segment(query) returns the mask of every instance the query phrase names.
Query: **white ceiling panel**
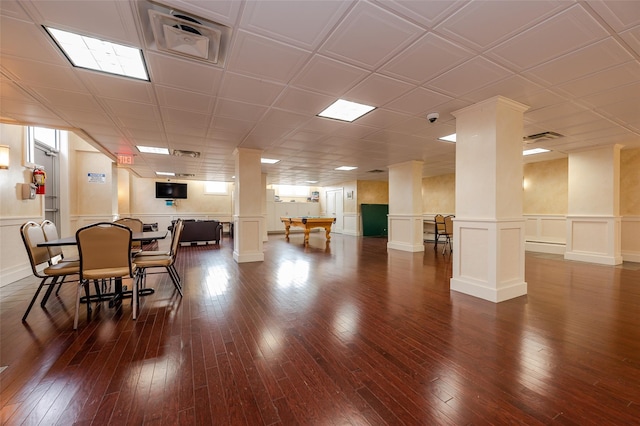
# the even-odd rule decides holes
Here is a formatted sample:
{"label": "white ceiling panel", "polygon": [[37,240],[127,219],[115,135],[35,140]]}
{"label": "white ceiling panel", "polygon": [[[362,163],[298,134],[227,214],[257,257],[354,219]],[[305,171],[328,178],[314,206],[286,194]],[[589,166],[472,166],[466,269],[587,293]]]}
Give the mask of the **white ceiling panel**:
{"label": "white ceiling panel", "polygon": [[[5,16],[0,16],[0,27],[4,36],[0,38],[0,51],[3,56],[12,56],[44,62],[62,66],[68,66],[68,63],[61,52],[55,47],[52,40],[48,37],[43,29],[33,23],[9,18]],[[3,1],[0,10],[3,10],[5,5]]]}
{"label": "white ceiling panel", "polygon": [[522,31],[533,23],[539,22],[561,7],[558,2],[538,0],[540,1],[519,1],[515,2],[501,1],[470,2],[435,28],[437,31],[455,40],[459,40],[465,44],[479,50],[484,50]]}
{"label": "white ceiling panel", "polygon": [[399,78],[411,80],[417,84],[421,84],[428,80],[437,76],[469,59],[473,56],[473,52],[432,33],[428,33],[412,45],[399,54],[382,67],[379,72]]}
{"label": "white ceiling panel", "polygon": [[209,95],[214,94],[219,86],[222,75],[222,71],[217,68],[200,64],[192,61],[188,61],[178,57],[165,55],[154,52],[148,52],[145,56],[148,66],[150,70],[151,80],[160,84],[176,88]]}
{"label": "white ceiling panel", "polygon": [[494,83],[510,75],[507,70],[484,58],[478,56],[432,80],[425,84],[427,87],[454,97],[461,97],[477,88],[481,88]]}
{"label": "white ceiling panel", "polygon": [[215,102],[215,97],[208,95],[195,92],[186,91],[165,86],[155,85],[155,92],[160,106],[210,114],[212,112]]}
{"label": "white ceiling panel", "polygon": [[251,1],[246,4],[241,23],[241,27],[256,33],[309,50],[315,50],[349,7],[351,7],[352,1],[297,2],[286,1],[268,2]]}
{"label": "white ceiling panel", "polygon": [[222,98],[236,100],[243,102],[253,103],[266,106],[271,105],[279,94],[283,89],[283,85],[243,75],[230,73],[226,73],[218,95]]}
{"label": "white ceiling panel", "polygon": [[310,52],[275,41],[241,31],[237,35],[230,57],[228,67],[230,71],[282,83],[287,83],[310,57]]}
{"label": "white ceiling panel", "polygon": [[397,99],[389,103],[385,107],[388,109],[408,114],[414,114],[417,112],[420,116],[431,111],[439,105],[443,104],[454,98],[421,87],[419,87],[401,96]]}
{"label": "white ceiling panel", "polygon": [[372,70],[377,68],[399,51],[414,41],[422,32],[420,28],[401,18],[393,15],[369,3],[359,2],[354,9],[349,12],[349,16],[338,27],[322,46],[319,51],[336,59]]}
{"label": "white ceiling panel", "polygon": [[[489,51],[486,55],[493,57],[514,68],[518,71],[528,69],[586,46],[604,38],[609,35],[603,27],[579,5],[574,6],[552,17],[530,29],[516,35],[509,40]],[[516,2],[512,4],[520,4]]]}
{"label": "white ceiling panel", "polygon": [[615,30],[620,32],[626,30],[635,26],[640,25],[640,7],[638,7],[637,1],[609,1],[587,0],[588,5],[595,10],[602,19]]}
{"label": "white ceiling panel", "polygon": [[410,84],[391,78],[378,74],[372,74],[352,89],[345,94],[345,98],[349,100],[377,107],[382,106],[395,99],[407,92],[415,88],[415,85]]}
{"label": "white ceiling panel", "polygon": [[293,85],[298,87],[331,95],[338,95],[353,87],[359,81],[365,78],[369,73],[362,69],[321,56],[316,55],[310,61],[293,81]]}

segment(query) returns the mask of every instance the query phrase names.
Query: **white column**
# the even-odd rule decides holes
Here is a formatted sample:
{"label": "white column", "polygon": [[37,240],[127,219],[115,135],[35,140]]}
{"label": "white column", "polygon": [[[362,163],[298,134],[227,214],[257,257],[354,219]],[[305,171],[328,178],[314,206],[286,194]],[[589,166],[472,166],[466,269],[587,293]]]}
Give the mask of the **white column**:
{"label": "white column", "polygon": [[522,200],[523,162],[522,158],[523,114],[528,107],[514,101],[498,96],[455,112],[457,141],[456,146],[456,216],[454,220],[453,271],[450,289],[498,303],[527,293],[527,284],[524,280],[524,261],[525,223],[522,213]]}
{"label": "white column", "polygon": [[261,207],[263,219],[261,225],[263,242],[269,241],[268,240],[267,213],[267,192],[266,188],[267,184],[267,174],[261,174],[261,192],[262,196],[261,201]]}
{"label": "white column", "polygon": [[262,204],[264,189],[262,184],[261,161],[261,150],[238,148],[234,151],[235,161],[235,195],[234,200],[235,204],[234,225],[234,248],[233,256],[237,263],[264,261],[263,244],[263,235],[264,217],[262,213]]}
{"label": "white column", "polygon": [[565,259],[612,265],[622,264],[621,245],[621,218],[619,210],[620,198],[620,156],[621,144],[569,154],[569,169],[567,231],[567,244],[565,254]]}
{"label": "white column", "polygon": [[413,252],[424,252],[423,233],[422,200],[422,161],[410,161],[389,166],[389,204],[388,227],[388,241],[387,248],[392,249]]}

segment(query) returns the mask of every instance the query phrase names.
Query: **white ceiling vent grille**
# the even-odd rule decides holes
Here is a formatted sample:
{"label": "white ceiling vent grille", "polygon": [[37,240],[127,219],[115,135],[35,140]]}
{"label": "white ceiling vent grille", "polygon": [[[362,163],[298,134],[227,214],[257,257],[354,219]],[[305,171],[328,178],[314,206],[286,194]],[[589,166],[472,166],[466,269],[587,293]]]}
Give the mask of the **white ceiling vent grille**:
{"label": "white ceiling vent grille", "polygon": [[224,66],[231,35],[231,29],[224,25],[150,1],[133,2],[138,5],[137,11],[147,47],[156,50],[214,64],[218,66]]}
{"label": "white ceiling vent grille", "polygon": [[173,150],[172,153],[173,156],[184,157],[198,158],[200,157],[201,153],[196,151],[182,150]]}

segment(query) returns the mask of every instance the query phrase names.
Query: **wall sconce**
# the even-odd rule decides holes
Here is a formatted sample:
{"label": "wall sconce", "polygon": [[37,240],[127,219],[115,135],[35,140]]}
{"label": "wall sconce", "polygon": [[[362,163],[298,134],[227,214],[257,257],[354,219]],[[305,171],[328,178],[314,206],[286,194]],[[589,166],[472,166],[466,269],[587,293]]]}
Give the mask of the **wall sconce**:
{"label": "wall sconce", "polygon": [[9,163],[10,151],[9,146],[5,145],[0,145],[0,169],[8,169],[9,167]]}

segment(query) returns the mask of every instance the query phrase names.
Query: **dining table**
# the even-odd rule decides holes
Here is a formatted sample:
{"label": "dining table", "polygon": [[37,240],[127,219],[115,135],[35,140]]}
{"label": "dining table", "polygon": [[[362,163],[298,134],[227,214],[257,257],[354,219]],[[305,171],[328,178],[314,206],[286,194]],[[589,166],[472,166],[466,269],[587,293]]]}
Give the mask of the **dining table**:
{"label": "dining table", "polygon": [[[109,301],[109,306],[111,307],[123,298],[132,297],[132,292],[123,287],[121,278],[118,279],[115,279],[114,289],[114,293],[106,293],[102,294],[98,297],[92,296],[90,300],[105,301]],[[144,241],[165,239],[168,235],[168,231],[156,231],[132,232],[132,241]],[[38,244],[38,247],[65,246],[72,246],[77,245],[76,235],[65,237],[53,240],[45,241]],[[154,288],[145,288],[139,290],[138,295],[143,296],[154,293]],[[83,297],[83,302],[87,300]]]}

